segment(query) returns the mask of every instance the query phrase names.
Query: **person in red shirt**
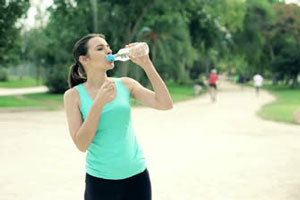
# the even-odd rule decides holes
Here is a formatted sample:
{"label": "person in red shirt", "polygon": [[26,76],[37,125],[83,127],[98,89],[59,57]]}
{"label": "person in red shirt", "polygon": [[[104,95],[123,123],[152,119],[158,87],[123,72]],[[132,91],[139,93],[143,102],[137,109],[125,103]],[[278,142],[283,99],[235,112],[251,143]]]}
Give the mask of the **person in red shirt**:
{"label": "person in red shirt", "polygon": [[214,69],[213,69],[210,74],[209,77],[209,90],[212,102],[215,102],[216,100],[216,93],[218,78],[217,71]]}

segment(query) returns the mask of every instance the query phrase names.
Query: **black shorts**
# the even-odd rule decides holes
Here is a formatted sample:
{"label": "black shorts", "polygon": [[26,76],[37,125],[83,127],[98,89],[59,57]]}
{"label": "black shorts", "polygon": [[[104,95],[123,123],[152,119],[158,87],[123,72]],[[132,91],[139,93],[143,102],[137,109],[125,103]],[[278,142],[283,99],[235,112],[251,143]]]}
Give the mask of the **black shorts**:
{"label": "black shorts", "polygon": [[149,174],[147,168],[143,172],[128,178],[120,180],[111,180],[99,178],[86,174],[86,186],[84,196],[84,200],[151,200],[151,184]]}
{"label": "black shorts", "polygon": [[209,86],[214,88],[217,89],[217,88],[216,84],[209,84]]}

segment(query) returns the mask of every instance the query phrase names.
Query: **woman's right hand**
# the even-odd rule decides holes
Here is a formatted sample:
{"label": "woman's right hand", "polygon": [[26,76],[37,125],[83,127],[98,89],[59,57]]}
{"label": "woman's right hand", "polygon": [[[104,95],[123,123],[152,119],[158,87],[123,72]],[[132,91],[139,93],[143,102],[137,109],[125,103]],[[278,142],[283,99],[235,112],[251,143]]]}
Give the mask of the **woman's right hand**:
{"label": "woman's right hand", "polygon": [[99,99],[103,106],[110,102],[114,100],[116,96],[115,82],[110,80],[106,80],[98,91],[97,96],[96,94],[96,99]]}

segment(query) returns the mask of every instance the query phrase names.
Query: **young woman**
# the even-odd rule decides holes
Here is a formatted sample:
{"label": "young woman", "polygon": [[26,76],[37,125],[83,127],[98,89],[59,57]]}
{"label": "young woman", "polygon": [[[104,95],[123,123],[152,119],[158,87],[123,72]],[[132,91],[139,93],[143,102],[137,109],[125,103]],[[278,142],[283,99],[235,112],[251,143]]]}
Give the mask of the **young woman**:
{"label": "young woman", "polygon": [[[138,143],[132,127],[130,101],[130,96],[146,106],[161,110],[167,110],[173,107],[172,100],[165,84],[155,69],[148,55],[138,58],[130,58],[130,60],[142,68],[146,73],[154,89],[154,92],[144,87],[133,79],[128,77],[118,78],[112,78],[108,77],[106,72],[114,68],[114,62],[106,60],[106,56],[113,53],[102,34],[89,34],[78,40],[74,47],[73,52],[75,64],[70,67],[69,76],[69,85],[70,89],[65,92],[64,97],[64,103],[70,134],[77,148],[83,152],[87,151],[86,158],[86,171],[85,200],[151,200],[151,184],[144,157]],[[126,46],[129,47],[136,44],[133,43]]]}

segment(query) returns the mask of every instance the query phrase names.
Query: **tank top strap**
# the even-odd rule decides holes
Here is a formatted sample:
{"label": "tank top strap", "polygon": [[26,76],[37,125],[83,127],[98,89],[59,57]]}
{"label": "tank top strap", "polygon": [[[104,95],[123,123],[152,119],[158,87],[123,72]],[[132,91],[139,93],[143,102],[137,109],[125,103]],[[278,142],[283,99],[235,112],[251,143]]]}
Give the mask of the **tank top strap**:
{"label": "tank top strap", "polygon": [[83,85],[83,83],[80,84],[75,86],[74,88],[76,88],[78,90],[80,98],[80,107],[82,112],[84,108],[86,106],[83,106],[88,104],[86,103],[90,104],[91,102],[91,100],[86,91]]}
{"label": "tank top strap", "polygon": [[85,89],[82,83],[77,85],[74,87],[78,90],[80,97],[81,98],[87,98],[88,97],[86,93]]}
{"label": "tank top strap", "polygon": [[122,91],[122,93],[130,94],[129,90],[128,89],[123,83],[120,78],[113,78],[115,82],[117,89],[117,90]]}

